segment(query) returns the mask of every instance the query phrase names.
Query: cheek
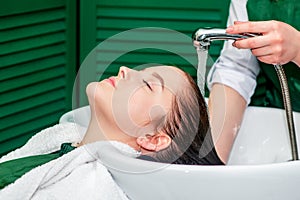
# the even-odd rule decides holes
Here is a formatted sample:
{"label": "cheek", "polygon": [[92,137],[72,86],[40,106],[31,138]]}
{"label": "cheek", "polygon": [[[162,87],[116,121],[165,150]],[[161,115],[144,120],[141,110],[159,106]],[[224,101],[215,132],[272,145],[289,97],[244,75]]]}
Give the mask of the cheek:
{"label": "cheek", "polygon": [[128,102],[128,112],[129,116],[133,121],[135,123],[138,125],[141,125],[146,123],[149,122],[150,118],[150,111],[152,106],[153,108],[153,101],[151,97],[145,98],[145,93],[144,95],[142,91],[141,92],[137,92],[131,96]]}
{"label": "cheek", "polygon": [[143,98],[147,95],[143,89],[139,88],[138,89],[125,87],[127,88],[122,88],[117,91],[113,94],[112,101],[112,112],[114,121],[121,131],[131,136],[136,137],[142,135],[141,131],[145,131],[142,128],[145,122],[149,121],[148,112],[151,106],[151,100],[148,98]]}
{"label": "cheek", "polygon": [[162,117],[166,115],[170,108],[171,103],[171,99],[167,96],[165,95],[161,95],[145,94],[141,93],[137,93],[130,98],[128,108],[130,118],[137,124],[143,126],[150,123],[155,126],[157,122],[161,121]]}

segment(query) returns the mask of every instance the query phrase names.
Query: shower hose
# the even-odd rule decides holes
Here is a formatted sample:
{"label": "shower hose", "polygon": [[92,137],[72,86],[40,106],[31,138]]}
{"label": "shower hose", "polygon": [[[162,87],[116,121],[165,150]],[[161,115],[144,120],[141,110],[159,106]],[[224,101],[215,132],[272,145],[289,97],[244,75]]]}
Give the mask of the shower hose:
{"label": "shower hose", "polygon": [[288,87],[287,80],[283,67],[279,64],[275,64],[274,67],[276,71],[280,84],[282,92],[283,98],[283,102],[285,110],[288,128],[289,133],[289,137],[291,146],[292,160],[298,160],[297,139],[296,140],[295,127],[293,117],[292,105],[291,104],[289,89]]}

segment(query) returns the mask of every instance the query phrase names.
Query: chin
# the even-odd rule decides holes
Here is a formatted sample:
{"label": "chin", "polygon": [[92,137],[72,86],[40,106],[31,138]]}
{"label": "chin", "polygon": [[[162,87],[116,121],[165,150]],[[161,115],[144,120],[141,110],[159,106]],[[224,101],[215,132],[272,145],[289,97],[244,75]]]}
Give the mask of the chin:
{"label": "chin", "polygon": [[86,92],[88,99],[90,107],[91,105],[91,110],[93,108],[97,110],[102,110],[105,108],[109,107],[111,101],[110,97],[111,91],[107,86],[106,88],[106,83],[100,82],[92,82],[88,84],[86,88]]}
{"label": "chin", "polygon": [[106,95],[103,95],[106,93],[101,86],[101,82],[92,82],[88,84],[86,88],[86,94],[88,98],[89,104],[92,105],[96,102],[95,101],[102,99],[100,98]]}
{"label": "chin", "polygon": [[88,84],[86,88],[86,93],[89,97],[89,95],[94,93],[97,85],[97,82],[92,82]]}
{"label": "chin", "polygon": [[92,82],[88,84],[86,88],[86,94],[89,100],[90,100],[90,97],[93,97],[95,93],[95,91],[97,87],[97,83],[96,82]]}

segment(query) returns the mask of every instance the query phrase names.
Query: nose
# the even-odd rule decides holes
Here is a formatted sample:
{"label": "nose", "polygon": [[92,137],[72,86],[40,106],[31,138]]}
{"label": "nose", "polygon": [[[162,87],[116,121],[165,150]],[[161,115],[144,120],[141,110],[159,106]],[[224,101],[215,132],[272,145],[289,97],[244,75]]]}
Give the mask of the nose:
{"label": "nose", "polygon": [[131,69],[125,66],[121,66],[119,69],[118,76],[118,78],[122,79],[126,79],[124,78],[127,77],[129,72]]}

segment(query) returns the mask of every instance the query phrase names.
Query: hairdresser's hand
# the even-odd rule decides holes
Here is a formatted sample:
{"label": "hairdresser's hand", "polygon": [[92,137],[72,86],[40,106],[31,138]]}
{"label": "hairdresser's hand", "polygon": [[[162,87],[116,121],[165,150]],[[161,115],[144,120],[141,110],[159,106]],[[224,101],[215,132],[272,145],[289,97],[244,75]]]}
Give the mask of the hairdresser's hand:
{"label": "hairdresser's hand", "polygon": [[246,33],[259,33],[263,35],[251,38],[237,41],[233,43],[234,46],[241,49],[251,49],[252,53],[261,61],[270,64],[275,64],[277,63],[284,64],[291,61],[295,63],[300,67],[300,32],[291,26],[285,23],[277,21],[271,20],[273,21],[247,22],[235,22],[233,26],[230,26],[226,29],[227,33],[233,34]]}

